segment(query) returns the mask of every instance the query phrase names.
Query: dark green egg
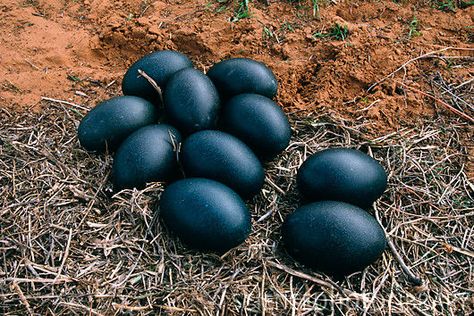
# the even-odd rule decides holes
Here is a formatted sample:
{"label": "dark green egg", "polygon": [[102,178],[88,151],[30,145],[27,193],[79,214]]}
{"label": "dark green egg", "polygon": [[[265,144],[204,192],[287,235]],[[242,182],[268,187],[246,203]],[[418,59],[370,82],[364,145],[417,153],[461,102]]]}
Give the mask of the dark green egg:
{"label": "dark green egg", "polygon": [[201,178],[188,178],[176,182],[168,186],[162,194],[160,201],[160,215],[167,226],[188,246],[195,249],[223,253],[240,244],[247,238],[251,230],[251,220],[249,210],[238,194],[223,184],[212,180]]}
{"label": "dark green egg", "polygon": [[297,177],[297,186],[302,195],[307,201],[330,200],[334,200],[346,202],[364,208],[370,207],[375,200],[380,197],[386,188],[387,184],[387,176],[383,167],[374,159],[362,152],[357,150],[345,148],[334,148],[317,152],[306,160],[299,169]]}
{"label": "dark green egg", "polygon": [[217,88],[222,98],[226,99],[239,94],[246,93],[253,93],[260,94],[269,98],[275,97],[277,93],[277,80],[274,74],[265,64],[251,59],[243,58],[232,58],[218,63],[211,67],[207,73]]}
{"label": "dark green egg", "polygon": [[130,67],[125,74],[122,83],[122,90],[124,95],[132,95],[141,97],[157,104],[161,101],[155,88],[138,72],[139,69],[143,71],[155,81],[160,88],[165,88],[167,82],[170,77],[179,70],[193,66],[191,60],[183,54],[175,51],[164,50],[151,53],[141,58],[133,64]]}
{"label": "dark green egg", "polygon": [[291,130],[289,122],[284,112],[275,102],[268,98],[257,94],[240,94],[232,98],[223,106],[223,110],[221,116],[221,123],[222,129],[238,138],[248,145],[257,155],[265,160],[270,160],[280,153],[288,146],[291,136]]}
{"label": "dark green egg", "polygon": [[155,106],[147,100],[133,96],[119,96],[100,103],[87,114],[82,120],[78,128],[78,137],[82,146],[89,151],[96,152],[115,151],[122,141],[132,133],[140,128],[157,122],[158,118],[158,112]]}
{"label": "dark green egg", "polygon": [[114,190],[117,191],[134,188],[141,189],[149,182],[167,181],[175,178],[178,174],[177,149],[181,140],[180,133],[174,128],[166,124],[157,124],[144,127],[131,134],[122,144],[118,149],[114,158],[112,171]]}
{"label": "dark green egg", "polygon": [[386,247],[386,238],[383,230],[374,217],[365,211],[353,205],[342,202],[328,201],[321,201],[302,206],[288,216],[282,227],[283,242],[289,254],[297,260],[309,267],[335,276],[341,276],[362,270],[379,258]]}
{"label": "dark green egg", "polygon": [[188,135],[194,132],[207,129],[212,129],[216,127],[218,112],[220,108],[220,99],[217,91],[211,80],[201,72],[192,68],[188,68],[175,73],[170,79],[167,85],[164,95],[165,113],[168,121],[184,134]]}
{"label": "dark green egg", "polygon": [[181,155],[181,163],[187,177],[200,177],[212,179],[220,182],[228,186],[239,194],[245,199],[250,198],[257,194],[263,186],[264,178],[264,170],[259,160],[247,145],[232,135],[220,131],[210,130],[195,133],[188,137],[183,143]]}

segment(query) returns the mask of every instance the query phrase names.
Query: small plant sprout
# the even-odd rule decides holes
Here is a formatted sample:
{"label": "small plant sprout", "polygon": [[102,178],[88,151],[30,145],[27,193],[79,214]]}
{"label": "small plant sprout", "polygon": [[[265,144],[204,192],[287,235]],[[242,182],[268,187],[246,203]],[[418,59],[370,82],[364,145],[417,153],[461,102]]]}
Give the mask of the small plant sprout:
{"label": "small plant sprout", "polygon": [[281,43],[281,41],[277,33],[278,32],[273,31],[271,27],[264,26],[263,29],[263,39],[266,40],[272,40],[272,39],[276,41],[277,43]]}
{"label": "small plant sprout", "polygon": [[420,36],[421,34],[421,32],[419,30],[419,22],[415,15],[411,21],[410,21],[409,25],[409,29],[408,38],[410,39],[416,36]]}
{"label": "small plant sprout", "polygon": [[239,0],[238,5],[238,6],[233,17],[231,21],[234,22],[236,22],[242,19],[249,18],[251,15],[249,5],[249,0]]}
{"label": "small plant sprout", "polygon": [[439,10],[447,12],[455,12],[456,10],[456,5],[454,1],[452,0],[449,0],[445,1],[437,1],[436,5]]}
{"label": "small plant sprout", "polygon": [[341,26],[341,25],[337,23],[329,29],[328,32],[317,32],[313,34],[313,38],[333,38],[333,39],[342,41],[346,40],[349,35],[349,31],[347,25],[343,26]]}
{"label": "small plant sprout", "polygon": [[319,0],[312,0],[313,14],[313,16],[317,18],[318,19],[320,19],[319,8]]}
{"label": "small plant sprout", "polygon": [[280,31],[285,32],[294,32],[295,30],[295,26],[291,23],[287,21],[286,21],[281,25],[280,30]]}

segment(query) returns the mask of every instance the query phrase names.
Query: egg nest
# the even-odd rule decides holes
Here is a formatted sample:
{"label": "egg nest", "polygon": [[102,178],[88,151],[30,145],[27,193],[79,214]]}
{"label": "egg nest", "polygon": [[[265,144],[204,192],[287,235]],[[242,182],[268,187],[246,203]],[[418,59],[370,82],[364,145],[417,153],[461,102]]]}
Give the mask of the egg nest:
{"label": "egg nest", "polygon": [[[160,313],[181,314],[264,314],[296,314],[333,311],[340,314],[376,314],[381,311],[409,314],[453,313],[467,316],[472,310],[472,267],[473,187],[463,169],[468,159],[467,150],[459,136],[468,126],[452,118],[443,117],[376,138],[366,135],[364,124],[357,124],[329,114],[289,115],[294,134],[288,150],[266,166],[267,173],[264,188],[249,204],[253,225],[251,236],[240,246],[221,256],[189,250],[169,233],[153,211],[164,187],[157,182],[142,190],[126,190],[114,195],[108,179],[112,161],[110,157],[93,155],[81,148],[76,137],[76,128],[88,109],[60,102],[43,102],[44,110],[40,113],[26,112],[19,114],[0,108],[0,248],[0,312],[26,314],[30,310],[43,314],[85,314],[102,315],[130,313],[143,315]],[[385,250],[382,258],[362,272],[353,274],[342,280],[334,280],[305,268],[290,258],[281,245],[280,229],[284,219],[299,203],[294,181],[297,170],[310,154],[331,147],[359,148],[380,161],[389,174],[389,187],[370,212],[379,220],[412,272],[423,280],[423,286],[414,287],[406,279],[393,254]]]}

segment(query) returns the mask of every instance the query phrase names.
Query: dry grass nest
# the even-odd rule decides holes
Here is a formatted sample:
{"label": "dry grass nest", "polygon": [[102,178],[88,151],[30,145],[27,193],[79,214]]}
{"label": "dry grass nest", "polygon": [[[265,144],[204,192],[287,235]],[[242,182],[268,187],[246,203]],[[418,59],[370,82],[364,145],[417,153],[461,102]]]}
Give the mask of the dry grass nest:
{"label": "dry grass nest", "polygon": [[[151,315],[159,314],[195,315],[312,315],[316,314],[353,315],[401,314],[406,315],[467,315],[473,311],[473,256],[474,215],[473,186],[466,175],[467,149],[462,144],[461,135],[472,135],[472,126],[458,118],[442,116],[416,127],[408,127],[375,139],[368,137],[363,123],[348,122],[332,114],[290,115],[294,135],[288,150],[267,166],[267,179],[262,193],[249,204],[253,219],[253,232],[245,243],[222,256],[187,250],[159,221],[157,207],[163,184],[156,183],[141,191],[125,191],[113,196],[108,179],[112,160],[108,157],[92,155],[81,149],[76,137],[76,127],[86,110],[60,102],[46,102],[42,113],[13,113],[0,108],[0,312],[5,315]],[[295,188],[295,176],[299,166],[312,153],[334,145],[361,149],[381,162],[389,173],[389,187],[372,210],[412,273],[422,278],[423,284],[415,287],[406,277],[393,252],[386,250],[381,259],[364,271],[336,281],[303,267],[290,258],[281,247],[280,227],[285,217],[297,207],[299,200]]]}

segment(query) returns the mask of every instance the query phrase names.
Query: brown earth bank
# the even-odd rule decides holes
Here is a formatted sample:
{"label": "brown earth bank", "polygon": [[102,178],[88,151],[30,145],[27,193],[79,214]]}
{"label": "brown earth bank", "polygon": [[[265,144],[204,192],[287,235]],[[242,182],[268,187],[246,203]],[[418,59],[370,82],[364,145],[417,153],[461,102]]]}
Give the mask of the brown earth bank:
{"label": "brown earth bank", "polygon": [[[416,124],[422,118],[431,117],[446,109],[419,91],[431,92],[435,81],[457,86],[467,82],[473,75],[474,7],[458,8],[453,12],[440,10],[431,1],[351,1],[323,4],[315,15],[309,2],[269,1],[268,5],[254,1],[249,4],[250,17],[237,20],[238,1],[118,1],[102,0],[80,1],[4,0],[0,6],[1,13],[0,82],[1,103],[18,108],[39,108],[41,97],[61,98],[90,106],[111,94],[118,93],[122,75],[130,64],[144,54],[158,49],[174,49],[189,54],[197,68],[204,70],[221,59],[240,56],[256,59],[267,63],[276,74],[280,83],[278,102],[288,111],[313,110],[335,112],[347,118],[362,119],[370,130],[378,134],[405,124]],[[437,52],[409,63],[394,75],[367,92],[371,85],[381,80],[408,61],[430,52]],[[330,35],[335,25],[348,28],[345,38]],[[473,88],[469,82],[463,88]]]}

